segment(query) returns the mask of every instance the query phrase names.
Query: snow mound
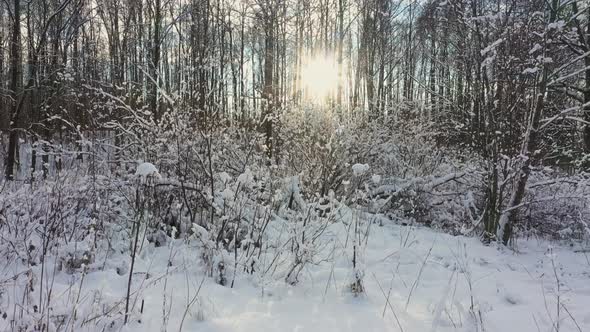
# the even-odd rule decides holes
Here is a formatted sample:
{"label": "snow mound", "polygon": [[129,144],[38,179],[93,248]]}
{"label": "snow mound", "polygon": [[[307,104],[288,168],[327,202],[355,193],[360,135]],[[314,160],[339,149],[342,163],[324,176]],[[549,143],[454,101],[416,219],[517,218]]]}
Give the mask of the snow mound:
{"label": "snow mound", "polygon": [[359,176],[362,175],[367,172],[370,168],[368,164],[359,164],[357,163],[352,166],[353,173],[355,176]]}
{"label": "snow mound", "polygon": [[148,162],[144,162],[139,165],[136,170],[135,176],[142,178],[153,177],[160,179],[161,177],[158,170],[154,164]]}
{"label": "snow mound", "polygon": [[229,183],[230,180],[231,182],[232,177],[226,172],[221,172],[217,174],[219,175],[218,176],[220,181],[225,184]]}
{"label": "snow mound", "polygon": [[237,181],[241,186],[251,188],[253,184],[254,180],[254,178],[253,174],[250,169],[247,166],[244,172],[245,173],[240,174],[237,179]]}

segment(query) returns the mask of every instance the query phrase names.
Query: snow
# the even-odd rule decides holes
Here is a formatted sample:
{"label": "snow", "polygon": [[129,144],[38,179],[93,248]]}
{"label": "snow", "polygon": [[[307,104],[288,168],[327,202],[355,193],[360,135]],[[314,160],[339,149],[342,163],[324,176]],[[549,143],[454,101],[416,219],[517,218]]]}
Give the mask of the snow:
{"label": "snow", "polygon": [[286,207],[290,205],[293,207],[293,202],[299,208],[305,210],[307,205],[302,197],[301,192],[301,184],[299,176],[293,176],[283,179],[283,185],[284,189],[281,198],[283,202],[283,207]]}
{"label": "snow", "polygon": [[529,54],[531,54],[535,53],[543,48],[542,47],[540,44],[536,43],[535,44],[531,50],[530,49]]}
{"label": "snow", "polygon": [[500,38],[480,51],[481,55],[484,56],[491,51],[496,49],[503,41],[504,43],[504,38]]}
{"label": "snow", "polygon": [[[364,284],[367,293],[355,298],[349,290],[351,270],[350,251],[344,250],[348,227],[342,223],[332,224],[324,237],[332,240],[331,248],[338,252],[331,261],[308,265],[299,284],[290,287],[280,276],[270,276],[239,274],[234,288],[217,285],[206,273],[193,246],[182,240],[175,240],[163,247],[146,246],[137,260],[132,291],[134,310],[128,325],[124,327],[115,321],[113,331],[178,331],[181,324],[184,331],[220,332],[225,331],[400,331],[396,317],[404,332],[439,331],[531,331],[548,331],[556,317],[557,284],[554,270],[559,278],[561,302],[583,331],[590,329],[590,314],[587,309],[590,302],[590,262],[584,253],[577,253],[567,247],[553,247],[548,241],[520,240],[517,252],[482,245],[477,238],[455,237],[426,228],[397,225],[383,219],[384,227],[374,226],[363,254],[365,263]],[[108,323],[108,309],[124,298],[127,277],[125,269],[120,276],[115,269],[127,260],[124,256],[114,255],[104,269],[91,269],[84,277],[57,272],[53,286],[56,294],[67,294],[71,288],[79,289],[78,315],[92,319],[83,331],[100,331],[100,324]],[[561,331],[577,331],[576,325],[564,309],[560,314]],[[67,304],[75,295],[57,296],[56,303],[64,303],[64,307],[55,307],[56,313],[68,314]],[[207,230],[194,224],[195,232],[202,238],[207,238]],[[0,319],[0,330],[9,330],[10,321]],[[19,271],[6,271],[3,275],[8,276]],[[143,303],[143,313],[138,312]]]}
{"label": "snow", "polygon": [[142,178],[146,178],[152,176],[160,179],[160,175],[156,166],[151,163],[147,162],[143,162],[145,163],[142,163],[137,167],[135,175],[138,177]]}
{"label": "snow", "polygon": [[[429,228],[415,226],[409,221],[405,227],[381,216],[344,207],[331,219],[312,219],[307,228],[301,227],[310,212],[321,210],[327,215],[336,209],[332,202],[338,199],[331,190],[329,204],[304,197],[307,184],[302,176],[294,175],[273,183],[274,202],[264,241],[264,252],[249,262],[242,258],[244,245],[254,243],[250,237],[242,243],[234,287],[220,285],[202,257],[211,256],[214,264],[225,263],[229,281],[233,276],[233,252],[215,251],[215,229],[198,217],[188,225],[190,238],[160,240],[166,232],[160,230],[145,237],[132,274],[130,323],[123,327],[122,318],[130,268],[128,228],[120,226],[127,216],[123,208],[113,208],[112,222],[101,225],[96,218],[97,233],[113,229],[107,241],[96,241],[91,227],[87,236],[61,242],[56,257],[48,257],[45,265],[27,265],[17,258],[0,265],[0,331],[14,331],[12,317],[20,315],[21,302],[26,300],[29,308],[40,300],[39,289],[44,289],[44,300],[51,287],[51,318],[77,316],[67,331],[244,331],[394,331],[415,332],[488,331],[549,332],[557,317],[557,298],[561,302],[559,314],[560,331],[590,331],[590,250],[564,243],[518,238],[515,251],[484,244],[477,238],[444,234]],[[442,191],[443,184],[471,180],[464,173],[457,171],[398,180],[386,175],[370,175],[367,163],[350,166],[356,176],[368,175],[370,197],[384,196],[393,201],[410,191]],[[249,167],[241,174],[214,173],[217,179],[215,208],[236,212],[219,219],[220,223],[238,216],[245,221],[267,216],[261,208],[258,216],[252,209],[255,194],[249,191],[258,181]],[[285,283],[286,271],[293,258],[289,248],[291,231],[312,240],[298,242],[305,265],[295,285]],[[353,216],[358,217],[370,234],[360,250],[357,269],[352,268]],[[191,192],[200,190],[199,184],[162,178],[157,189],[185,188]],[[157,168],[148,162],[137,166],[137,177],[159,176]],[[364,293],[355,297],[349,289],[355,273],[363,276]],[[468,191],[461,202],[464,209],[475,208],[477,197]],[[40,248],[39,236],[44,228],[35,225],[30,242]],[[25,294],[29,274],[37,278],[35,291]],[[87,192],[91,184],[82,182],[71,196]],[[244,271],[246,262],[260,264],[253,274]],[[7,245],[6,227],[0,227],[0,244]],[[32,325],[39,314],[31,312],[22,318]],[[315,241],[313,230],[324,226],[328,227]],[[42,200],[32,199],[32,206],[42,207]],[[549,180],[542,178],[530,185],[547,184]],[[100,196],[96,206],[110,204]],[[157,215],[146,215],[146,221],[157,221]],[[567,236],[573,229],[564,227],[560,233]],[[146,241],[158,237],[159,246]],[[265,272],[276,257],[277,265]],[[33,218],[26,214],[22,220]],[[46,282],[39,288],[39,280]]]}
{"label": "snow", "polygon": [[372,182],[377,185],[381,182],[381,176],[376,174],[371,177]]}
{"label": "snow", "polygon": [[365,164],[359,164],[357,163],[352,166],[353,173],[355,176],[359,176],[364,174],[370,169],[369,165]]}
{"label": "snow", "polygon": [[253,184],[254,179],[253,175],[251,171],[247,166],[244,172],[245,173],[240,174],[237,179],[237,181],[241,186],[246,187],[251,187]]}
{"label": "snow", "polygon": [[559,20],[559,21],[552,23],[548,24],[547,29],[550,30],[554,29],[558,30],[562,30],[565,26],[566,24],[563,20]]}
{"label": "snow", "polygon": [[219,180],[223,183],[228,183],[233,178],[226,172],[221,172],[219,173],[218,174]]}
{"label": "snow", "polygon": [[222,192],[221,194],[223,199],[228,201],[234,199],[235,195],[233,191],[229,188],[225,188]]}
{"label": "snow", "polygon": [[[389,306],[383,313],[386,302],[380,288],[387,292],[391,287],[390,302],[405,331],[477,331],[469,313],[471,295],[467,286],[469,278],[474,287],[473,296],[476,310],[481,313],[486,331],[537,331],[534,321],[547,328],[555,317],[555,312],[546,313],[545,300],[552,310],[555,306],[555,285],[549,259],[545,254],[548,244],[528,241],[522,244],[520,254],[482,246],[477,239],[447,236],[427,229],[394,226],[375,229],[367,250],[366,295],[356,298],[348,293],[347,284],[350,272],[349,257],[341,257],[332,264],[308,267],[307,280],[294,288],[280,281],[245,278],[238,281],[238,287],[231,289],[206,281],[202,291],[202,310],[209,313],[199,322],[193,315],[185,324],[185,331],[398,331],[397,324]],[[590,328],[590,315],[587,310],[590,299],[590,287],[587,282],[590,266],[583,255],[573,253],[567,249],[561,249],[557,255],[564,268],[562,281],[568,286],[561,300],[583,328]],[[161,320],[161,306],[153,305],[143,314],[144,323],[131,326],[130,331],[157,331]],[[181,286],[185,273],[170,277],[178,286],[171,295],[180,310],[191,287]],[[411,286],[419,274],[421,263],[432,246],[432,254],[428,259],[412,296],[408,299]],[[147,292],[155,305],[161,297],[161,289],[155,287]],[[575,326],[563,316],[562,331],[575,331]],[[197,271],[189,274],[189,284],[197,284],[202,276]],[[174,330],[179,320],[176,313],[170,320],[170,330]],[[334,228],[335,235],[344,241],[345,230]],[[159,258],[168,256],[164,249]]]}

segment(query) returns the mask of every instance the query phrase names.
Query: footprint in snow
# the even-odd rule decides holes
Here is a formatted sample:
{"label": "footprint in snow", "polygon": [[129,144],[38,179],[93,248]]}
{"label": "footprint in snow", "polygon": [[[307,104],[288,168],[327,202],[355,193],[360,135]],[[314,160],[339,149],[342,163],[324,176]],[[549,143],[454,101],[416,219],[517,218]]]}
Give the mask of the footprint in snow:
{"label": "footprint in snow", "polygon": [[508,304],[515,305],[521,304],[523,301],[522,302],[522,297],[515,293],[510,292],[506,292],[505,294],[504,292],[504,299]]}
{"label": "footprint in snow", "polygon": [[490,264],[489,261],[482,257],[481,257],[473,259],[475,260],[473,261],[480,266],[488,266]]}

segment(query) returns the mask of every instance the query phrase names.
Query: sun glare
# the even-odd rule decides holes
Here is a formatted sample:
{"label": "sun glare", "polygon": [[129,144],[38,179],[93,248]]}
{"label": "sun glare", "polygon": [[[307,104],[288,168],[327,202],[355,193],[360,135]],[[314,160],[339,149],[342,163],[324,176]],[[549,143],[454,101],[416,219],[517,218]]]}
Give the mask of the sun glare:
{"label": "sun glare", "polygon": [[317,102],[322,102],[335,93],[338,86],[338,69],[336,61],[331,57],[314,57],[309,59],[302,69],[302,84],[305,91],[305,95],[311,100]]}

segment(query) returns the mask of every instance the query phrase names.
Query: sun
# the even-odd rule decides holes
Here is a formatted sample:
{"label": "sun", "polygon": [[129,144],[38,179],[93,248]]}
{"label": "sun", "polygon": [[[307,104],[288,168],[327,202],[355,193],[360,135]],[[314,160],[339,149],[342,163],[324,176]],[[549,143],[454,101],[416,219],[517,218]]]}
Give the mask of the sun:
{"label": "sun", "polygon": [[327,56],[317,56],[307,60],[302,69],[301,75],[302,85],[304,89],[306,97],[310,100],[316,102],[323,102],[329,97],[334,95],[338,87],[338,67],[336,62],[333,57]]}

